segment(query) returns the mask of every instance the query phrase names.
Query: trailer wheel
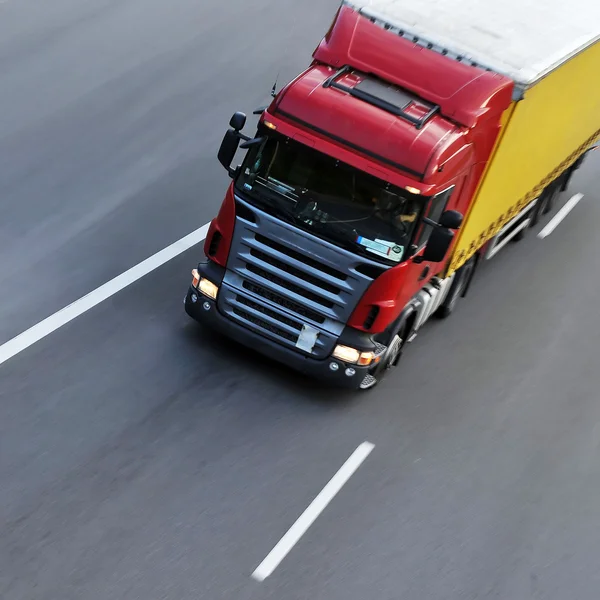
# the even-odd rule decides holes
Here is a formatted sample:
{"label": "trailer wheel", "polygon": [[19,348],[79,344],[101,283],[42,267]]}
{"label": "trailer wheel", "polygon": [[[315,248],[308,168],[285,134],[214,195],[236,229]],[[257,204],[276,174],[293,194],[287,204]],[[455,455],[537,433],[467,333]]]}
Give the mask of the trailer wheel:
{"label": "trailer wheel", "polygon": [[550,213],[554,206],[555,201],[560,192],[562,184],[562,176],[547,187],[548,194],[543,207],[542,212],[543,215]]}
{"label": "trailer wheel", "polygon": [[568,169],[562,177],[562,182],[560,188],[560,192],[565,192],[568,188],[572,178],[577,168],[576,163],[572,167]]}
{"label": "trailer wheel", "polygon": [[538,224],[540,219],[542,215],[546,200],[546,189],[542,191],[535,207],[534,207],[532,216],[530,224],[530,228],[534,228]]}
{"label": "trailer wheel", "polygon": [[547,214],[551,209],[555,198],[562,189],[562,185],[559,178],[550,184],[543,190],[533,211],[530,226],[532,228],[536,226],[543,215]]}

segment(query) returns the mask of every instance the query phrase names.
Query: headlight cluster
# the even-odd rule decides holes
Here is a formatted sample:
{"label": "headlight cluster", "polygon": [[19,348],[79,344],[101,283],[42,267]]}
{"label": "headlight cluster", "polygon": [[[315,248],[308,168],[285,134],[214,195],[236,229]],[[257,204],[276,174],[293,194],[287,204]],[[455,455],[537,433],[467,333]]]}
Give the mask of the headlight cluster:
{"label": "headlight cluster", "polygon": [[215,284],[209,280],[200,276],[198,270],[194,269],[192,272],[192,286],[199,291],[204,295],[209,298],[216,300],[218,293],[219,287]]}
{"label": "headlight cluster", "polygon": [[342,345],[335,346],[333,353],[333,357],[337,358],[345,363],[354,364],[361,366],[367,366],[380,359],[372,351],[364,352],[360,351],[354,348]]}

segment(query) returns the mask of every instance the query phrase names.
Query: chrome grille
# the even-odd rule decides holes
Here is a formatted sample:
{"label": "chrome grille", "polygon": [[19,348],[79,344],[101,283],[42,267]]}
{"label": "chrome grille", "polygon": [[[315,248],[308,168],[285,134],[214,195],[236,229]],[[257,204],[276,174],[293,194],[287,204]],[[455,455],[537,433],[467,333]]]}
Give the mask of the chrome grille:
{"label": "chrome grille", "polygon": [[[238,295],[236,298],[236,305],[233,309],[234,313],[268,332],[272,333],[296,344],[298,338],[300,325],[267,309],[263,306],[253,302],[248,299]],[[296,333],[292,333],[288,330],[273,324],[273,319],[294,329],[298,329]],[[269,320],[256,316],[257,312],[269,318]]]}
{"label": "chrome grille", "polygon": [[253,249],[250,252],[253,257],[257,258],[262,262],[266,263],[274,267],[285,271],[306,282],[328,291],[333,294],[339,294],[340,288],[299,269],[283,262],[259,250]]}
{"label": "chrome grille", "polygon": [[331,309],[335,304],[331,301],[327,300],[297,284],[287,281],[280,276],[273,273],[252,263],[247,263],[246,268],[249,272],[271,282],[296,294],[323,306]]}
{"label": "chrome grille", "polygon": [[253,221],[237,219],[228,262],[228,267],[219,296],[219,309],[250,329],[290,347],[295,347],[304,327],[312,328],[318,332],[317,340],[311,354],[314,358],[325,358],[330,355],[352,312],[373,279],[365,273],[381,271],[381,265],[355,255],[278,220],[237,198],[238,202],[253,213]]}
{"label": "chrome grille", "polygon": [[271,302],[291,311],[307,319],[316,323],[323,324],[325,321],[325,317],[299,304],[272,292],[260,286],[254,284],[248,281],[244,281],[243,284],[244,289]]}
{"label": "chrome grille", "polygon": [[[224,285],[219,292],[219,307],[227,314],[245,326],[281,343],[295,348],[306,321],[297,319],[277,308],[265,305],[235,291]],[[321,330],[311,354],[314,358],[326,358],[332,351],[337,337]]]}

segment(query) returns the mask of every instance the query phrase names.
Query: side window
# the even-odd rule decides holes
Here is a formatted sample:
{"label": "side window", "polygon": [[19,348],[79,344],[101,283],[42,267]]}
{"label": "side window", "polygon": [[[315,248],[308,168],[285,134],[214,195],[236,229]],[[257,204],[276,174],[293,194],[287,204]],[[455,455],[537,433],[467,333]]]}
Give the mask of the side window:
{"label": "side window", "polygon": [[[433,197],[430,203],[429,209],[425,216],[433,221],[438,222],[447,205],[450,198],[455,188],[453,185],[452,187]],[[428,240],[432,230],[432,226],[424,224],[422,229],[417,239],[416,247],[421,248]]]}

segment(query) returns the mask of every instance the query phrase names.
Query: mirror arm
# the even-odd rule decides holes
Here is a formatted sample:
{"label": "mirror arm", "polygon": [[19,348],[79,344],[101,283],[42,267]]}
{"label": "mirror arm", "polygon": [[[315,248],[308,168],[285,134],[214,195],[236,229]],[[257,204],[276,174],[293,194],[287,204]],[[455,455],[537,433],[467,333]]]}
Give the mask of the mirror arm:
{"label": "mirror arm", "polygon": [[255,138],[249,139],[241,144],[240,147],[242,149],[246,149],[251,147],[255,145],[263,143],[267,138],[264,136],[263,136]]}
{"label": "mirror arm", "polygon": [[442,227],[439,223],[432,220],[427,217],[425,217],[422,219],[423,223],[424,223],[433,227],[439,228]]}
{"label": "mirror arm", "polygon": [[228,170],[228,173],[231,179],[235,179],[239,173],[240,167],[238,166],[234,168],[230,167],[226,170]]}

